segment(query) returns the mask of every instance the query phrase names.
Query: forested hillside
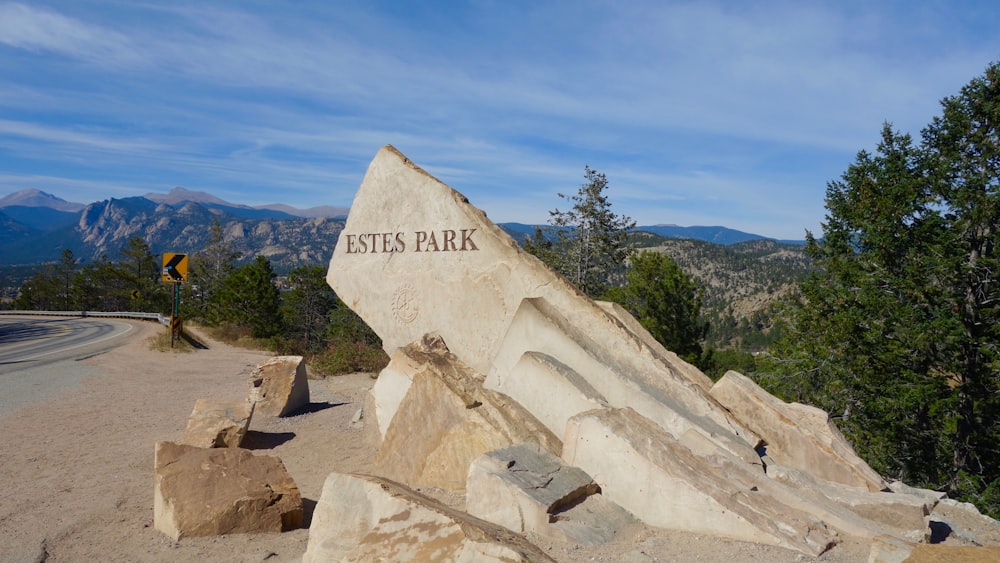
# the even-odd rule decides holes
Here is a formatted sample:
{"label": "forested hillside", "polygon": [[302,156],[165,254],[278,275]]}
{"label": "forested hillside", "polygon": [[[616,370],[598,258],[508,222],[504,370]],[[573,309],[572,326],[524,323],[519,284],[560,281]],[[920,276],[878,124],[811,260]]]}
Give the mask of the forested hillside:
{"label": "forested hillside", "polygon": [[753,240],[725,246],[698,240],[665,238],[649,233],[635,233],[633,240],[637,246],[670,255],[686,273],[696,278],[705,288],[701,314],[709,324],[707,345],[717,348],[734,348],[749,351],[759,351],[778,335],[774,333],[774,308],[778,299],[794,291],[810,272],[810,262],[802,246],[781,243],[771,240]]}

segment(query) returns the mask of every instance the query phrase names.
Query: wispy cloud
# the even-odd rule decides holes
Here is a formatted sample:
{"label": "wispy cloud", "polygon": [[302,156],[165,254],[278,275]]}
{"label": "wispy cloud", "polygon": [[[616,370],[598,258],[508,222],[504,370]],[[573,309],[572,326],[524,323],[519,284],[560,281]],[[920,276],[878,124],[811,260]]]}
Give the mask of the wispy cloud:
{"label": "wispy cloud", "polygon": [[62,177],[100,185],[100,177],[124,190],[183,185],[246,203],[272,202],[276,193],[300,206],[349,203],[372,154],[389,142],[501,220],[544,221],[559,192],[572,192],[581,182],[584,163],[607,173],[621,210],[650,222],[723,223],[737,228],[768,227],[764,234],[789,238],[820,225],[825,184],[845,169],[858,149],[872,147],[884,119],[914,134],[937,112],[939,98],[954,93],[1000,52],[1000,16],[989,4],[869,3],[606,2],[460,3],[444,9],[434,3],[298,2],[293,5],[81,2],[0,3],[0,157],[19,178]]}

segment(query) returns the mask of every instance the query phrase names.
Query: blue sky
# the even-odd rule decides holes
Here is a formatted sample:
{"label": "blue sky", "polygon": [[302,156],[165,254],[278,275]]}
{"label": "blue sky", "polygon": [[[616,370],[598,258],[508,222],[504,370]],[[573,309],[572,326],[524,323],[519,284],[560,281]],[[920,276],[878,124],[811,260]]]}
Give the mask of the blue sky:
{"label": "blue sky", "polygon": [[547,222],[549,209],[567,207],[556,193],[576,193],[586,164],[608,175],[613,209],[644,224],[722,225],[778,238],[802,239],[805,229],[820,232],[826,183],[839,177],[861,149],[873,149],[884,120],[915,136],[938,112],[940,99],[953,94],[1000,56],[1000,8],[990,1],[673,2],[667,1],[440,1],[195,2],[87,1],[9,3],[0,0],[0,195],[34,187],[81,204],[185,187],[241,204],[349,205],[372,157],[382,145],[391,144],[487,212],[494,221]]}

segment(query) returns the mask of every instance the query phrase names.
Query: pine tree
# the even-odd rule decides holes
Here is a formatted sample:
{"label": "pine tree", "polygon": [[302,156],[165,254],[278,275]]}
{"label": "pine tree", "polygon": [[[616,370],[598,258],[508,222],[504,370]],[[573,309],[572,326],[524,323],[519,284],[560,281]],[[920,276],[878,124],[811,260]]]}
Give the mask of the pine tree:
{"label": "pine tree", "polygon": [[669,255],[651,251],[643,251],[631,259],[626,275],[626,284],[621,287],[612,288],[605,297],[620,304],[634,316],[650,333],[657,341],[689,362],[700,365],[703,351],[702,346],[708,327],[701,317],[703,290],[695,279],[685,273]]}
{"label": "pine tree", "polygon": [[1000,515],[1000,328],[1000,254],[1000,67],[994,64],[956,95],[942,101],[943,113],[924,129],[920,145],[886,125],[875,156],[862,151],[840,180],[828,184],[822,240],[808,235],[807,251],[820,269],[802,286],[802,295],[787,314],[784,340],[775,350],[771,375],[761,380],[790,399],[805,400],[829,410],[869,463],[883,474],[922,486],[948,491],[954,497],[979,502],[983,509]]}
{"label": "pine tree", "polygon": [[605,175],[585,166],[585,182],[574,196],[569,196],[559,193],[559,197],[572,201],[572,208],[564,211],[557,209],[550,211],[551,236],[556,242],[549,247],[545,234],[539,231],[527,247],[589,296],[598,298],[615,282],[620,282],[629,250],[626,241],[628,231],[635,227],[635,222],[629,217],[612,213],[610,202],[604,192],[609,185]]}

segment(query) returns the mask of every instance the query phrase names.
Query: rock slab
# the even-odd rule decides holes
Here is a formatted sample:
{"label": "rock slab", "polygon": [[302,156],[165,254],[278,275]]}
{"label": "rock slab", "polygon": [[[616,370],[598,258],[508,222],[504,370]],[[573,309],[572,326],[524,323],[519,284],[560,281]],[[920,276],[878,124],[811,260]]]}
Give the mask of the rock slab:
{"label": "rock slab", "polygon": [[225,401],[205,399],[198,399],[188,420],[183,442],[187,445],[203,448],[225,447],[234,448],[240,447],[248,429],[252,416],[254,408],[253,404],[246,401]]}
{"label": "rock slab", "polygon": [[261,363],[251,372],[249,400],[255,404],[255,412],[268,416],[285,417],[309,405],[309,393],[306,366],[301,356],[276,356]]}
{"label": "rock slab", "polygon": [[155,448],[154,471],[154,528],[177,540],[185,537],[243,533],[280,532],[301,527],[304,519],[303,503],[298,488],[278,457],[255,455],[248,450],[235,448],[201,448],[169,442],[158,442]]}
{"label": "rock slab", "polygon": [[426,335],[423,339],[401,349],[390,366],[394,370],[408,373],[396,380],[401,384],[408,382],[407,388],[387,428],[383,442],[377,454],[373,471],[379,475],[417,487],[438,487],[454,491],[464,491],[469,467],[474,460],[486,452],[521,442],[533,442],[554,453],[561,452],[561,441],[528,411],[507,396],[482,387],[485,376],[474,371],[450,353],[444,341],[436,335]]}
{"label": "rock slab", "polygon": [[729,371],[711,388],[711,395],[734,414],[765,442],[767,456],[780,465],[808,472],[814,477],[875,492],[888,489],[888,484],[858,456],[823,410],[797,403],[787,403],[768,393],[747,377],[735,371]]}
{"label": "rock slab", "polygon": [[553,562],[551,558],[521,536],[499,526],[447,507],[398,483],[380,477],[332,473],[327,478],[313,515],[304,563],[335,561],[366,562],[370,561],[417,562],[429,561],[452,562]]}
{"label": "rock slab", "polygon": [[555,539],[592,545],[607,542],[636,521],[625,510],[604,499],[598,494],[599,488],[592,478],[579,468],[567,465],[559,458],[535,444],[519,443],[508,447],[486,453],[475,461],[469,470],[466,492],[466,510],[472,515],[505,527],[519,533],[550,537]]}

